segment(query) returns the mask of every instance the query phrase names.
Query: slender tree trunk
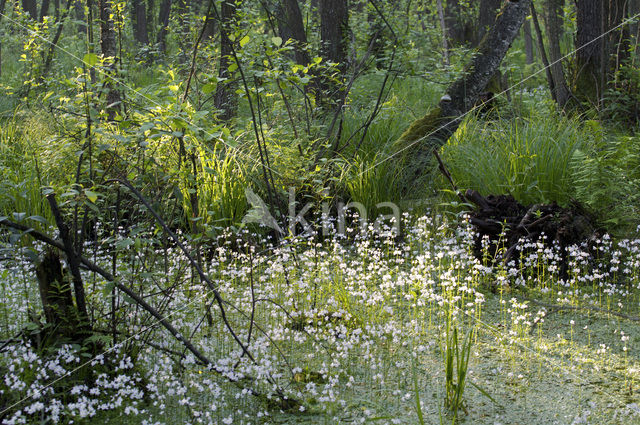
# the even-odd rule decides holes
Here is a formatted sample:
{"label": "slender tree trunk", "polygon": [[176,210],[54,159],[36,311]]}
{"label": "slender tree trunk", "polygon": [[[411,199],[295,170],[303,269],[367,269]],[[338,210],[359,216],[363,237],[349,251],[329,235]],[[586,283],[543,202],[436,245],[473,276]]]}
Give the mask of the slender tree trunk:
{"label": "slender tree trunk", "polygon": [[[325,61],[336,63],[341,75],[338,77],[342,79],[346,72],[348,65],[347,52],[348,54],[348,13],[347,0],[319,0],[321,48],[321,54]],[[317,91],[318,98],[316,103],[323,104],[325,99],[320,92],[326,92],[327,98],[333,103],[337,103],[341,97],[342,91],[340,85],[330,82],[328,78],[324,78],[319,84],[321,89]]]}
{"label": "slender tree trunk", "polygon": [[191,45],[189,23],[189,19],[187,19],[189,11],[189,5],[187,4],[187,0],[177,0],[176,9],[178,23],[178,27],[175,32],[178,35],[177,40],[179,51],[178,56],[181,63],[186,64],[189,60],[188,52],[191,50]]}
{"label": "slender tree trunk", "polygon": [[153,35],[156,33],[154,13],[155,7],[155,0],[146,0],[146,13],[147,31],[149,40],[153,40]]}
{"label": "slender tree trunk", "polygon": [[470,41],[468,35],[468,30],[466,27],[468,25],[463,18],[462,8],[458,0],[447,0],[444,7],[445,23],[447,30],[447,35],[451,44],[460,46],[466,44]]}
{"label": "slender tree trunk", "polygon": [[[111,17],[112,12],[109,0],[99,0],[101,39],[100,41],[102,54],[106,57],[112,58],[112,63],[108,68],[111,73],[115,73],[117,57],[117,50],[116,37],[113,24]],[[106,102],[106,106],[109,119],[113,119],[116,113],[119,109],[119,105],[121,98],[119,93],[113,83],[109,82],[105,85],[107,91]]]}
{"label": "slender tree trunk", "polygon": [[[87,28],[86,27],[85,5],[82,1],[77,1],[73,3],[74,7],[74,12],[75,18],[77,22],[77,30],[80,35],[86,35]],[[58,9],[59,11],[59,3],[56,7],[56,14],[59,14]]]}
{"label": "slender tree trunk", "polygon": [[347,64],[348,36],[348,13],[347,0],[320,0],[319,4],[321,23],[320,33],[322,45],[321,51],[324,58],[329,61],[338,63],[341,70],[346,70]]}
{"label": "slender tree trunk", "polygon": [[29,14],[32,19],[37,19],[38,17],[36,0],[22,0],[22,9]]}
{"label": "slender tree trunk", "polygon": [[368,31],[367,35],[368,37],[367,46],[371,46],[371,53],[376,59],[376,66],[379,66],[384,59],[384,46],[383,44],[384,24],[375,10],[369,9],[367,13]]}
{"label": "slender tree trunk", "polygon": [[474,55],[462,76],[449,87],[437,106],[422,118],[414,121],[394,145],[396,154],[401,154],[400,166],[405,177],[403,190],[409,188],[414,180],[424,173],[433,150],[446,143],[449,138],[459,127],[463,115],[469,112],[475,105],[491,79],[497,72],[502,61],[530,10],[531,0],[507,1],[494,25],[489,30],[478,49],[478,54]]}
{"label": "slender tree trunk", "polygon": [[[39,22],[43,22],[45,15],[46,17],[49,13],[50,4],[50,0],[43,0],[41,6],[39,18]],[[58,11],[55,12],[58,14]]]}
{"label": "slender tree trunk", "polygon": [[532,34],[531,23],[528,18],[523,25],[523,35],[525,47],[526,63],[529,64],[533,64],[535,60],[533,40]]}
{"label": "slender tree trunk", "polygon": [[[633,44],[633,49],[629,51],[635,52],[634,53],[637,58],[639,51],[639,33],[640,27],[638,24],[638,20],[634,18],[629,24],[630,40]],[[629,0],[628,9],[628,13],[629,17],[634,17],[640,13],[640,0]]]}
{"label": "slender tree trunk", "polygon": [[554,82],[549,61],[547,56],[543,36],[537,13],[532,3],[531,9],[531,13],[533,22],[537,37],[539,51],[543,63],[550,92],[552,100],[556,101],[555,94]]}
{"label": "slender tree trunk", "polygon": [[563,109],[570,97],[570,93],[566,81],[564,74],[562,60],[561,62],[562,54],[560,49],[561,25],[562,27],[561,16],[562,4],[561,0],[547,0],[545,17],[549,47],[549,58],[551,62],[551,72],[553,80],[553,89],[555,92],[554,97],[559,107]]}
{"label": "slender tree trunk", "polygon": [[629,28],[626,24],[617,28],[625,19],[627,15],[628,5],[628,0],[610,0],[608,11],[609,11],[607,30],[612,30],[609,36],[608,46],[611,48],[608,54],[609,61],[608,66],[609,79],[613,80],[616,72],[619,68],[621,64],[629,58]]}
{"label": "slender tree trunk", "polygon": [[143,0],[132,0],[132,4],[131,11],[133,32],[136,42],[142,45],[145,45],[149,43],[149,39],[147,26],[146,13],[145,5]]}
{"label": "slender tree trunk", "polygon": [[443,60],[445,65],[449,65],[449,48],[447,38],[447,32],[442,1],[443,0],[437,0],[437,7],[438,15],[442,33],[442,38]]}
{"label": "slender tree trunk", "polygon": [[79,321],[80,315],[73,302],[71,286],[63,271],[59,255],[51,248],[47,248],[43,257],[41,257],[35,268],[37,277],[40,296],[45,318],[50,330],[38,335],[40,340],[35,342],[41,348],[55,343],[60,337],[67,338],[75,342],[81,341],[78,337]]}
{"label": "slender tree trunk", "polygon": [[[203,39],[208,39],[212,38],[217,34],[219,33],[218,26],[218,21],[212,17],[210,17],[208,21],[208,24],[203,34]],[[198,6],[200,11],[202,11],[203,7],[200,3]],[[205,4],[204,6],[204,10],[205,14],[206,14],[207,8]],[[206,15],[205,17],[206,20]]]}
{"label": "slender tree trunk", "polygon": [[573,78],[573,82],[575,93],[579,100],[587,102],[595,106],[599,105],[599,101],[603,93],[605,76],[602,72],[604,52],[603,46],[605,37],[598,39],[603,30],[603,4],[590,0],[577,0],[577,30],[575,43],[576,51],[576,74]]}
{"label": "slender tree trunk", "polygon": [[70,11],[70,5],[67,3],[67,7],[62,15],[57,18],[56,23],[56,31],[53,39],[50,43],[49,49],[45,59],[41,76],[42,78],[46,77],[50,69],[54,56],[55,50],[63,31],[64,27],[64,23]]}
{"label": "slender tree trunk", "polygon": [[[95,53],[95,41],[93,23],[94,25],[94,0],[86,0],[87,10],[86,22],[86,26],[87,48],[89,53]],[[95,69],[92,67],[90,70],[90,78],[92,83],[95,83],[96,77]]]}
{"label": "slender tree trunk", "polygon": [[182,37],[187,37],[189,33],[188,21],[187,16],[189,12],[189,5],[187,4],[187,0],[178,0],[176,6],[177,8],[176,12],[178,15],[179,30],[178,31]]}
{"label": "slender tree trunk", "polygon": [[281,13],[277,18],[280,36],[285,43],[290,38],[294,41],[295,63],[306,66],[310,61],[310,56],[306,49],[307,43],[307,39],[305,31],[301,12],[299,7],[298,0],[282,0],[278,8]]}
{"label": "slender tree trunk", "polygon": [[501,5],[501,0],[480,0],[479,6],[478,25],[476,36],[476,45],[479,45],[485,35],[494,23],[496,19],[496,17]]}
{"label": "slender tree trunk", "polygon": [[[2,75],[2,41],[0,37],[0,78]],[[6,5],[6,0],[0,0],[0,13],[3,14],[4,14],[5,7]],[[0,24],[2,20],[2,16],[0,16]]]}
{"label": "slender tree trunk", "polygon": [[235,26],[236,20],[237,9],[239,5],[235,0],[224,0],[221,6],[220,17],[220,59],[218,73],[219,78],[223,80],[217,84],[214,100],[215,108],[221,111],[218,117],[225,122],[236,116],[237,110],[237,98],[235,92],[235,84],[233,80],[233,73],[228,70],[232,62],[233,42],[228,36]]}
{"label": "slender tree trunk", "polygon": [[160,7],[159,15],[159,19],[158,19],[160,27],[157,33],[157,42],[159,46],[161,52],[165,53],[166,49],[166,39],[169,23],[172,0],[162,0]]}

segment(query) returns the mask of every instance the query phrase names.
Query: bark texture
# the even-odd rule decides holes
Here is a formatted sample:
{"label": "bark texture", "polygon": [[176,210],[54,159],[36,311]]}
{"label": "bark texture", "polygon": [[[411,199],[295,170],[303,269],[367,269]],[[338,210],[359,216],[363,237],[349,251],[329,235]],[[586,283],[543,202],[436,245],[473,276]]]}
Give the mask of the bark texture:
{"label": "bark texture", "polygon": [[65,336],[69,337],[74,328],[78,325],[78,315],[73,303],[70,283],[65,277],[59,256],[52,250],[47,250],[45,254],[36,266],[36,274],[38,281],[40,297],[42,304],[46,321],[54,329]]}
{"label": "bark texture", "polygon": [[479,45],[482,40],[494,23],[495,23],[496,17],[501,5],[501,0],[480,0],[479,6],[478,25],[476,35],[476,44]]}
{"label": "bark texture", "polygon": [[145,5],[143,0],[132,0],[132,24],[134,37],[137,43],[144,45],[149,43]]}
{"label": "bark texture", "polygon": [[[113,58],[112,62],[109,67],[109,72],[115,73],[115,65],[117,58],[117,50],[116,37],[113,22],[111,18],[112,12],[109,0],[99,0],[100,18],[100,30],[101,28],[100,38],[101,50],[104,57],[109,57]],[[109,119],[113,119],[116,113],[119,109],[119,104],[122,99],[113,82],[107,82],[105,86],[107,91],[106,100],[106,108]]]}
{"label": "bark texture", "polygon": [[535,60],[534,47],[532,33],[531,23],[528,18],[523,24],[523,35],[525,47],[526,63],[529,64],[533,64]]}
{"label": "bark texture", "polygon": [[219,78],[224,79],[217,86],[214,100],[215,108],[221,111],[218,116],[222,121],[228,121],[236,115],[237,109],[237,99],[235,93],[235,85],[232,79],[233,73],[229,71],[229,67],[233,60],[232,56],[233,52],[233,42],[228,36],[235,25],[236,21],[236,14],[239,3],[233,0],[224,0],[221,6],[220,15],[220,49],[221,53],[218,74]]}
{"label": "bark texture", "polygon": [[348,9],[346,0],[320,0],[319,4],[321,23],[320,31],[322,46],[322,54],[325,59],[339,64],[342,69],[346,69],[347,59],[348,37]]}
{"label": "bark texture", "polygon": [[458,0],[446,0],[444,7],[445,23],[447,30],[447,35],[451,44],[458,46],[468,44],[473,40],[473,29],[465,16],[462,8]]}
{"label": "bark texture", "polygon": [[278,7],[278,27],[280,36],[284,42],[290,39],[294,41],[294,55],[296,63],[305,66],[310,62],[310,57],[305,48],[307,44],[307,39],[304,27],[302,15],[299,7],[298,0],[282,0]]}
{"label": "bark texture", "polygon": [[577,0],[577,10],[576,57],[576,73],[574,80],[575,92],[579,99],[590,103],[594,106],[598,104],[603,91],[604,80],[603,69],[604,38],[597,40],[602,31],[604,22],[603,13],[603,4],[590,0]]}
{"label": "bark texture", "polygon": [[157,33],[157,38],[156,42],[158,43],[161,53],[166,51],[166,38],[168,30],[172,0],[163,0],[160,6],[159,17],[159,23],[160,27]]}
{"label": "bark texture", "polygon": [[50,0],[43,0],[42,3],[40,11],[39,20],[41,22],[43,22],[45,15],[46,17],[49,13],[50,5]]}
{"label": "bark texture", "polygon": [[22,3],[22,9],[29,14],[32,19],[37,19],[38,17],[36,0],[22,0],[21,5]]}
{"label": "bark texture", "polygon": [[[344,75],[348,67],[347,59],[348,37],[348,13],[347,0],[319,0],[321,47],[321,54],[325,61],[336,63],[340,72],[339,79]],[[325,94],[329,104],[338,104],[342,96],[342,86],[326,76],[318,81],[318,85],[319,89],[316,93],[316,100],[318,104],[326,104],[325,99]]]}
{"label": "bark texture", "polygon": [[[2,75],[2,41],[0,38],[0,78]],[[6,4],[6,0],[0,0],[0,13],[4,14],[4,12]],[[2,16],[0,16],[0,23],[2,19]]]}
{"label": "bark texture", "polygon": [[549,49],[550,68],[553,81],[553,97],[560,108],[564,108],[570,97],[570,92],[565,79],[562,60],[562,54],[560,48],[560,43],[562,23],[562,0],[547,0],[546,3],[545,19]]}

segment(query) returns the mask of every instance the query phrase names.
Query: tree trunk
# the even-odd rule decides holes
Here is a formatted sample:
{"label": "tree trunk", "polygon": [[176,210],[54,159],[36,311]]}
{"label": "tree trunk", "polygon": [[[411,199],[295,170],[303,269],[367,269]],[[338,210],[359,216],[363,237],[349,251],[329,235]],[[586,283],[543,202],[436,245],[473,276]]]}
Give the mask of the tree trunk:
{"label": "tree trunk", "polygon": [[528,18],[523,24],[523,35],[525,47],[526,63],[529,64],[533,64],[535,60],[533,40],[532,34],[531,23]]}
{"label": "tree trunk", "polygon": [[[117,55],[116,56],[117,49],[116,38],[113,23],[111,16],[112,12],[109,0],[99,0],[101,39],[100,41],[102,54],[106,57],[112,58],[112,62],[108,67],[108,71],[115,74]],[[109,119],[112,120],[119,109],[119,104],[121,100],[120,94],[114,86],[112,82],[107,82],[105,86],[107,90],[106,103],[106,107]]]}
{"label": "tree trunk", "polygon": [[146,0],[146,13],[147,31],[149,40],[152,40],[155,33],[155,24],[154,15],[155,5],[154,0]]}
{"label": "tree trunk", "polygon": [[147,27],[146,12],[145,5],[143,0],[132,0],[132,4],[131,11],[133,32],[136,42],[142,45],[145,45],[149,43],[148,31]]}
{"label": "tree trunk", "polygon": [[299,7],[298,0],[282,0],[278,7],[279,15],[277,20],[280,37],[286,42],[290,37],[294,42],[295,63],[305,66],[310,63],[310,58],[309,54],[305,49],[307,45],[307,39],[305,31],[301,12]]}
{"label": "tree trunk", "polygon": [[[338,78],[341,79],[346,72],[348,65],[347,60],[348,38],[348,13],[347,0],[319,0],[321,48],[321,54],[325,61],[336,63],[340,74]],[[317,96],[316,101],[319,104],[325,104],[325,95],[330,103],[338,103],[342,95],[342,87],[334,81],[326,76],[318,81],[319,90],[315,91]]]}
{"label": "tree trunk", "polygon": [[[629,23],[630,41],[634,42],[633,43],[633,47],[630,51],[634,53],[637,58],[639,51],[639,31],[640,27],[637,20],[633,20],[633,21]],[[640,0],[629,0],[628,9],[628,16],[631,17],[635,16],[640,13]]]}
{"label": "tree trunk", "polygon": [[468,36],[468,24],[464,18],[461,7],[458,0],[447,0],[444,7],[445,23],[447,30],[447,36],[452,45],[460,46],[469,43],[470,39]]}
{"label": "tree trunk", "polygon": [[[6,4],[6,0],[0,0],[0,15],[0,23],[2,19],[2,17],[3,17]],[[0,78],[2,75],[2,41],[0,37]]]}
{"label": "tree trunk", "polygon": [[339,68],[344,71],[347,65],[348,33],[348,13],[347,0],[320,0],[319,4],[321,24],[320,32],[322,45],[321,50],[322,56],[327,60],[339,64]]}
{"label": "tree trunk", "polygon": [[68,3],[66,8],[63,14],[56,19],[56,24],[57,28],[53,39],[50,43],[48,52],[45,58],[41,76],[43,78],[47,76],[51,66],[54,56],[55,51],[63,31],[65,21],[70,11],[70,6]]}
{"label": "tree trunk", "polygon": [[[212,17],[210,17],[208,21],[208,24],[203,34],[203,39],[208,39],[212,38],[218,33],[219,33],[217,20]],[[205,4],[204,9],[204,13],[206,14],[207,8]],[[202,10],[202,5],[199,5],[200,10]],[[205,17],[206,20],[206,15]]]}
{"label": "tree trunk", "polygon": [[166,50],[166,38],[168,29],[172,0],[162,0],[159,13],[159,19],[158,19],[160,27],[157,33],[157,42],[160,50],[163,54]]}
{"label": "tree trunk", "polygon": [[536,11],[532,3],[531,9],[531,13],[533,22],[537,37],[539,51],[543,64],[545,71],[548,84],[552,100],[556,101],[555,94],[554,82],[553,77],[551,71],[551,67],[547,56],[543,37],[541,28]]}
{"label": "tree trunk", "polygon": [[476,45],[479,45],[483,38],[487,33],[487,32],[494,24],[496,17],[501,5],[501,0],[480,0],[479,6],[478,25],[476,35]]}
{"label": "tree trunk", "polygon": [[574,91],[576,96],[579,100],[587,102],[594,106],[598,106],[604,90],[605,75],[602,73],[604,52],[603,46],[605,38],[597,39],[604,30],[603,23],[603,3],[590,0],[577,0],[577,30],[575,42],[576,52],[576,73],[573,78]]}
{"label": "tree trunk", "polygon": [[[81,1],[77,1],[73,3],[74,5],[74,14],[77,24],[77,31],[82,35],[86,35],[87,27],[86,29],[85,5]],[[58,7],[56,7],[56,14],[58,14]]]}
{"label": "tree trunk", "polygon": [[40,349],[60,341],[60,337],[76,342],[80,339],[77,334],[80,327],[78,312],[73,302],[71,286],[63,271],[60,257],[49,247],[36,266],[36,275],[38,282],[40,297],[46,322],[49,326],[48,330],[37,335],[38,339],[36,343]]}
{"label": "tree trunk", "polygon": [[553,81],[554,98],[560,108],[564,108],[570,97],[570,93],[566,83],[561,59],[562,55],[560,48],[560,41],[562,24],[561,20],[562,0],[546,0],[546,13],[544,14],[547,31],[547,35],[549,46],[549,56],[551,69],[551,73]]}
{"label": "tree trunk", "polygon": [[405,191],[419,175],[424,173],[433,150],[446,143],[450,136],[457,130],[463,117],[475,106],[490,80],[496,73],[511,44],[517,35],[531,7],[531,0],[508,1],[478,48],[478,54],[474,55],[461,77],[451,84],[437,106],[422,118],[414,121],[394,145],[396,154],[402,154],[400,162],[404,176]]}
{"label": "tree trunk", "polygon": [[32,19],[37,19],[38,17],[36,0],[22,0],[22,9],[29,14]]}
{"label": "tree trunk", "polygon": [[616,72],[619,68],[621,64],[629,58],[629,27],[626,25],[616,28],[619,25],[624,21],[627,15],[628,4],[628,0],[610,0],[608,11],[609,13],[607,30],[612,30],[609,36],[608,45],[610,49],[607,55],[609,59],[608,65],[609,79],[613,80]]}
{"label": "tree trunk", "polygon": [[220,15],[220,59],[218,73],[219,78],[223,80],[218,83],[214,99],[215,108],[221,111],[218,116],[222,121],[228,121],[236,115],[237,111],[237,98],[235,94],[235,84],[232,79],[234,74],[229,71],[229,67],[233,62],[232,56],[233,50],[233,43],[227,35],[232,31],[236,21],[236,11],[239,4],[234,0],[226,0],[222,3]]}
{"label": "tree trunk", "polygon": [[446,26],[443,7],[442,0],[437,0],[437,7],[438,15],[442,33],[442,41],[443,57],[443,61],[445,65],[449,65],[449,48],[447,39],[447,35]]}
{"label": "tree trunk", "polygon": [[[41,6],[39,18],[39,22],[43,22],[45,15],[46,17],[49,13],[50,4],[50,0],[43,0]],[[55,12],[58,13],[58,11]]]}

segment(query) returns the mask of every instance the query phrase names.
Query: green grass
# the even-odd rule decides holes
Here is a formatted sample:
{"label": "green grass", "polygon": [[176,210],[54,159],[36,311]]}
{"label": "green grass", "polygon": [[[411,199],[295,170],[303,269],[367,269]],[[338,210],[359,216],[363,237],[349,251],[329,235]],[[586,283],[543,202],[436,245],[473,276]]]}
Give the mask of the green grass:
{"label": "green grass", "polygon": [[[442,157],[459,189],[476,189],[483,195],[508,193],[524,204],[557,202],[562,205],[566,205],[576,199],[612,230],[627,230],[638,205],[637,189],[639,182],[640,158],[638,145],[636,137],[624,136],[608,130],[595,121],[583,120],[578,117],[564,117],[542,111],[531,113],[529,117],[486,121],[477,116],[469,117],[442,149]],[[442,187],[448,189],[448,182],[442,181]]]}

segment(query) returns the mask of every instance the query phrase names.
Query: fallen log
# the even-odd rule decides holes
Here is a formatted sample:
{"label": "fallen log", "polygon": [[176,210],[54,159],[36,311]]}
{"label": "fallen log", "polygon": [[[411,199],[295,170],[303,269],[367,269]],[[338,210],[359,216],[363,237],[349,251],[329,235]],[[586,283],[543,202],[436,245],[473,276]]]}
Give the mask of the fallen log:
{"label": "fallen log", "polygon": [[[561,278],[567,279],[567,248],[572,245],[579,245],[594,239],[600,233],[592,218],[576,201],[567,207],[562,207],[554,202],[550,204],[535,204],[525,207],[509,195],[490,195],[485,197],[475,190],[466,190],[464,197],[477,207],[470,213],[470,222],[477,230],[474,242],[474,255],[481,260],[489,255],[494,265],[499,260],[505,265],[512,262],[517,264],[519,260],[519,253],[523,248],[523,241],[541,242],[547,247],[559,247],[561,259],[559,266]],[[483,241],[487,237],[489,241],[488,253],[483,246]]]}

